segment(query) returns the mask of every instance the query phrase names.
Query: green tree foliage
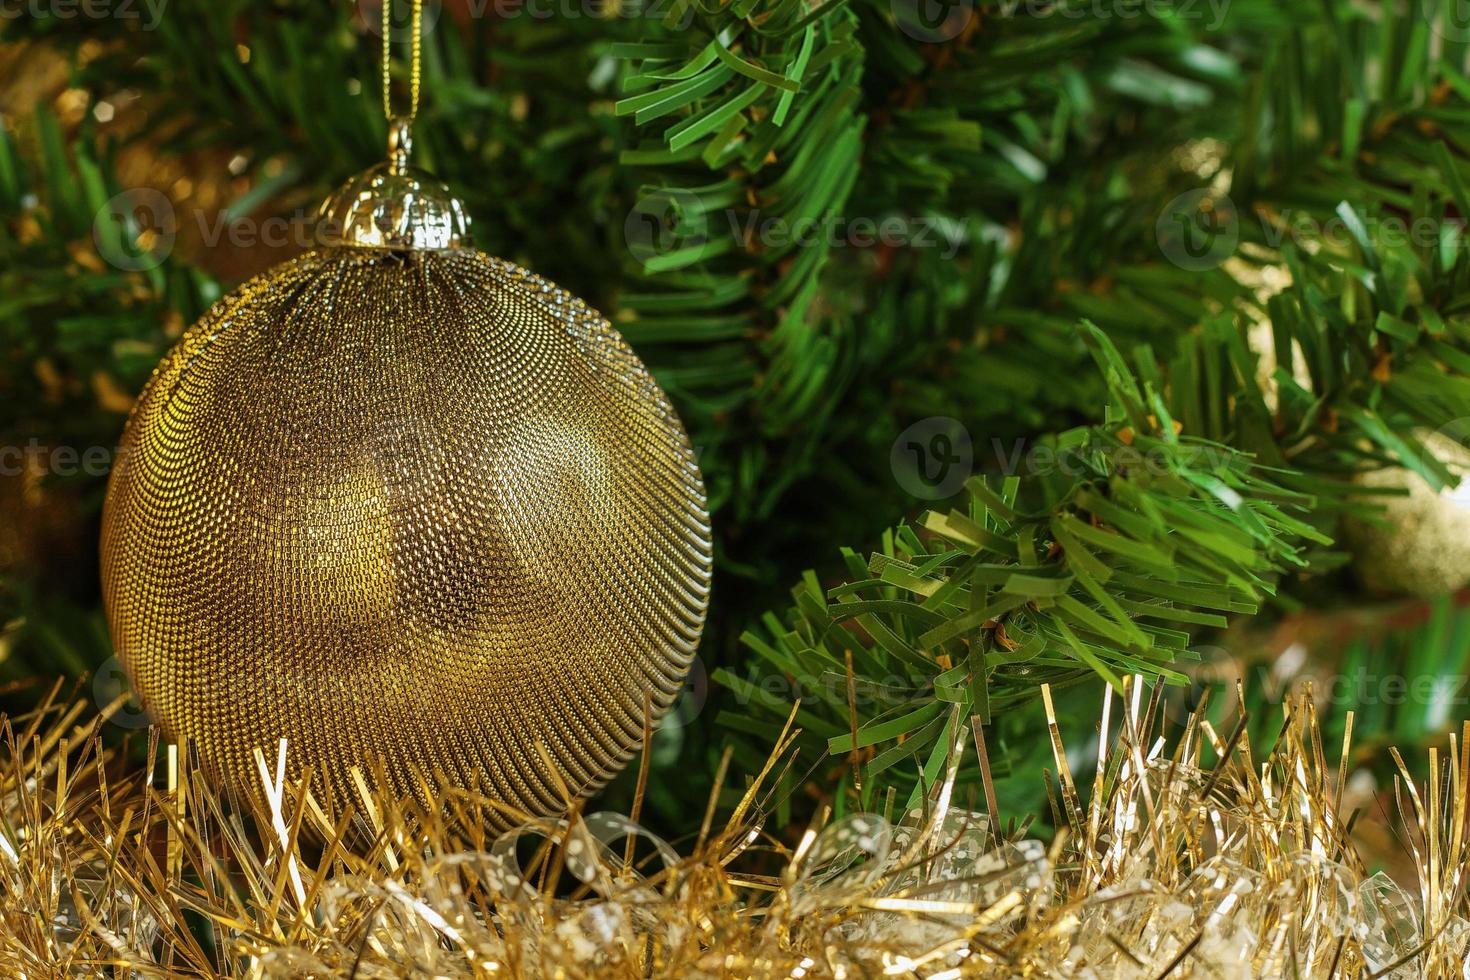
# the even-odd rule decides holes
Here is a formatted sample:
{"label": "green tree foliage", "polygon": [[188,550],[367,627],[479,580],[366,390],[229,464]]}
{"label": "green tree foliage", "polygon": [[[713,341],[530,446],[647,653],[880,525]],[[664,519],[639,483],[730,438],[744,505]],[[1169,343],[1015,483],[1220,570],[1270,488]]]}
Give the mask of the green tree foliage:
{"label": "green tree foliage", "polygon": [[[1085,3],[985,0],[933,24],[908,0],[744,0],[598,9],[577,4],[544,18],[517,7],[445,2],[427,36],[415,156],[466,198],[480,246],[539,270],[606,310],[661,378],[698,445],[715,512],[721,577],[704,657],[717,672],[716,709],[689,731],[684,753],[706,751],[710,716],[750,735],[749,753],[799,689],[806,742],[842,773],[855,755],[867,794],[924,780],[953,703],[1003,729],[1037,685],[1110,681],[1132,670],[1176,678],[1194,639],[1234,614],[1324,598],[1316,585],[1342,561],[1331,542],[1341,513],[1372,507],[1351,482],[1364,467],[1405,466],[1441,487],[1455,475],[1423,448],[1422,434],[1470,416],[1470,322],[1465,318],[1470,78],[1453,4]],[[138,145],[169,159],[226,150],[250,189],[228,207],[228,219],[308,210],[334,183],[381,157],[384,139],[371,4],[225,1],[167,6],[156,23],[41,14],[6,25],[11,47],[65,52],[88,103],[139,104],[146,126],[61,128],[47,109],[11,113],[0,136],[0,332],[4,438],[109,445],[122,419],[98,407],[91,385],[98,373],[132,389],[168,342],[168,325],[191,320],[219,292],[197,251],[133,271],[97,259],[133,245],[126,217],[110,218],[116,153]],[[895,437],[930,415],[956,418],[979,452],[963,494],[924,517],[890,468]],[[79,643],[16,644],[12,668],[105,657],[92,611]],[[11,602],[38,634],[76,616],[19,600]],[[762,615],[797,580],[792,608]]]}

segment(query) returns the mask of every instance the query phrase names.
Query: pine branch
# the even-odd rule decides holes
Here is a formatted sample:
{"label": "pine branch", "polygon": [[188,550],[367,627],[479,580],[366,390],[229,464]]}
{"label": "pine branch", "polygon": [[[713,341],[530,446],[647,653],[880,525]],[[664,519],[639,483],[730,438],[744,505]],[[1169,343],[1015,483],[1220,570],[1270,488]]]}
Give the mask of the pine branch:
{"label": "pine branch", "polygon": [[34,162],[21,153],[13,133],[0,124],[0,346],[4,353],[8,396],[0,413],[0,437],[10,446],[29,452],[33,444],[110,449],[121,421],[124,401],[144,380],[170,342],[169,324],[179,327],[220,294],[212,279],[169,256],[157,260],[137,244],[142,229],[104,154],[94,153],[86,136],[67,142],[52,114],[40,109],[32,119],[39,149]]}
{"label": "pine branch", "polygon": [[[646,284],[632,284],[619,305],[619,324],[659,368],[700,441],[729,554],[769,556],[821,540],[876,533],[869,521],[842,521],[821,505],[838,486],[857,513],[891,512],[903,504],[885,468],[889,441],[914,417],[951,413],[956,404],[998,436],[1051,428],[1103,396],[1100,385],[1053,385],[1055,364],[1082,353],[1069,328],[1043,331],[991,311],[1017,281],[1033,296],[1046,296],[1057,276],[1038,263],[1080,254],[1118,256],[1116,221],[1050,227],[1049,209],[1091,203],[1125,159],[1159,147],[1132,139],[1108,142],[1109,131],[1127,126],[1170,132],[1194,117],[1198,97],[1221,98],[1242,86],[1240,67],[1219,60],[1207,71],[1193,27],[1150,15],[1097,29],[1071,18],[979,15],[977,25],[946,45],[926,43],[895,28],[891,4],[865,2],[808,11],[791,2],[696,13],[692,28],[613,50],[629,60],[620,110],[631,115],[643,142],[622,160],[647,176],[641,209],[665,223],[639,257]],[[819,239],[796,248],[759,230],[892,220],[927,231],[927,240],[871,250]],[[1099,175],[1065,202],[1058,202],[1052,170]],[[992,342],[976,328],[990,321],[1036,334],[1014,347]],[[1004,227],[1025,224],[1021,255],[1010,254]],[[809,519],[771,520],[776,512],[804,514],[816,502]],[[1128,342],[1153,336],[1130,326]],[[1147,76],[1153,87],[1123,81]]]}
{"label": "pine branch", "polygon": [[[1159,392],[1131,372],[1105,334],[1089,325],[1084,333],[1112,393],[1116,416],[1108,423],[1063,433],[1030,454],[1026,475],[968,481],[962,507],[925,516],[918,527],[899,525],[867,563],[845,551],[848,581],[825,591],[810,574],[794,591],[795,604],[784,619],[766,616],[763,629],[744,638],[754,657],[749,671],[723,670],[715,675],[743,706],[720,714],[721,725],[762,735],[787,703],[762,683],[773,671],[789,679],[803,702],[800,719],[807,738],[835,756],[870,749],[863,776],[870,781],[913,757],[929,782],[943,755],[949,703],[988,722],[993,712],[1034,698],[1042,682],[1058,687],[1097,676],[1114,685],[1128,672],[1183,679],[1171,665],[1188,657],[1189,629],[1224,625],[1226,613],[1255,611],[1281,571],[1302,565],[1300,543],[1328,541],[1302,519],[1314,501],[1275,483],[1273,474],[1224,445],[1181,436],[1165,413]],[[909,786],[911,775],[902,769],[884,778]]]}
{"label": "pine branch", "polygon": [[[649,284],[622,296],[622,322],[631,342],[644,348],[673,343],[679,355],[663,375],[690,408],[711,456],[731,455],[711,486],[714,507],[729,503],[738,522],[769,513],[785,484],[802,473],[794,459],[772,460],[773,438],[798,427],[820,432],[841,398],[850,369],[843,351],[851,325],[842,314],[821,311],[820,285],[835,248],[828,242],[803,243],[798,229],[821,229],[829,215],[844,213],[858,171],[864,122],[861,104],[862,49],[852,41],[857,21],[841,3],[810,10],[795,0],[696,11],[690,30],[668,32],[666,41],[617,46],[614,51],[628,61],[616,110],[650,134],[641,146],[623,153],[623,162],[646,172],[651,180],[638,207],[651,222],[649,240],[630,242]],[[771,222],[791,231],[773,243],[761,239]],[[734,414],[739,426],[713,424]]]}
{"label": "pine branch", "polygon": [[[1291,269],[1291,284],[1265,303],[1277,364],[1266,382],[1248,341],[1260,307],[1244,301],[1175,341],[1176,354],[1163,362],[1144,344],[1127,364],[1103,331],[1089,324],[1081,333],[1110,388],[1111,421],[1048,440],[1046,464],[1004,481],[970,480],[965,509],[924,519],[925,538],[900,525],[866,567],[847,552],[849,582],[824,592],[810,575],[796,591],[797,604],[784,620],[766,617],[766,632],[746,636],[762,671],[788,675],[803,695],[806,725],[837,755],[857,749],[887,746],[866,765],[869,779],[935,743],[945,702],[956,702],[985,721],[993,707],[1026,701],[1040,682],[1059,684],[1132,672],[1183,680],[1170,664],[1187,656],[1191,631],[1224,626],[1226,613],[1250,613],[1284,570],[1325,571],[1335,558],[1321,551],[1343,510],[1369,511],[1374,502],[1351,478],[1368,467],[1404,465],[1439,487],[1460,477],[1423,447],[1423,429],[1442,426],[1459,439],[1470,412],[1470,322],[1456,288],[1470,271],[1453,186],[1420,200],[1407,219],[1457,231],[1424,246],[1395,237],[1344,203],[1335,210],[1350,234],[1341,242],[1322,235],[1276,254]],[[1054,450],[1074,446],[1103,460],[1058,491]],[[761,715],[779,703],[753,678],[727,670],[717,677]],[[723,719],[733,729],[764,731],[732,713]],[[848,697],[845,656],[853,652],[852,690],[866,697]]]}

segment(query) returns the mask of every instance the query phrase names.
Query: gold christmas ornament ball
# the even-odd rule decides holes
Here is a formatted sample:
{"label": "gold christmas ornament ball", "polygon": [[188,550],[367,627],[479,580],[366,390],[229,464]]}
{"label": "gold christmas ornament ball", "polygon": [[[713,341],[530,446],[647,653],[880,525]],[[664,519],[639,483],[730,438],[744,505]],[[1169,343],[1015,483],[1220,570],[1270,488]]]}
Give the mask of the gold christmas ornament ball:
{"label": "gold christmas ornament ball", "polygon": [[171,740],[195,742],[206,765],[250,793],[259,787],[255,748],[274,765],[279,740],[287,739],[290,774],[309,768],[326,804],[353,794],[352,767],[384,769],[400,790],[421,792],[442,777],[533,815],[564,808],[563,788],[585,794],[611,778],[641,742],[646,710],[656,719],[673,703],[694,656],[708,602],[712,550],[703,485],[691,445],[664,392],[607,319],[544,279],[467,247],[463,212],[442,185],[396,161],[354,179],[324,206],[317,248],[239,287],[188,330],[155,370],[130,417],[103,511],[102,580],[113,643],[137,694]]}
{"label": "gold christmas ornament ball", "polygon": [[[1458,485],[1438,492],[1419,475],[1401,467],[1391,467],[1362,474],[1354,481],[1364,488],[1401,490],[1404,494],[1376,498],[1383,508],[1380,524],[1354,518],[1344,521],[1343,536],[1351,554],[1355,571],[1365,586],[1373,592],[1431,596],[1454,592],[1470,583],[1470,477],[1463,477]],[[1440,432],[1422,435],[1424,447],[1458,473],[1470,474],[1470,452],[1457,440]]]}

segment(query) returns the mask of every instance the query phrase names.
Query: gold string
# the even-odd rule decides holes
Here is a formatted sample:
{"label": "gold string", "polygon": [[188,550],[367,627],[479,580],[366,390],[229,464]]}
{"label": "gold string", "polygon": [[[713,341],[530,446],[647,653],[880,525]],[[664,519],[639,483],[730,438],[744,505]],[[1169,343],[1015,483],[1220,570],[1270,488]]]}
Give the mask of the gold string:
{"label": "gold string", "polygon": [[[419,102],[420,85],[422,0],[411,0],[412,34],[410,72],[410,108],[406,118],[410,122],[415,118]],[[391,122],[395,117],[392,106],[391,71],[391,16],[393,0],[382,0],[382,86],[385,117]]]}

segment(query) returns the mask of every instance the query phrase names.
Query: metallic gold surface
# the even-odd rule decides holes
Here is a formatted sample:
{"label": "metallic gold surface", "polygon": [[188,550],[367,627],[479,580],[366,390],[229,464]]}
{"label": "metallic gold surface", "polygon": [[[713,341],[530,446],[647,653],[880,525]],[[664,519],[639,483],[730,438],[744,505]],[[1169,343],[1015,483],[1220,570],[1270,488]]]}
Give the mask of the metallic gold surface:
{"label": "metallic gold surface", "polygon": [[1453,430],[1417,433],[1425,448],[1461,476],[1458,484],[1439,490],[1407,467],[1391,466],[1358,474],[1353,481],[1367,492],[1380,494],[1373,499],[1383,510],[1375,519],[1349,514],[1343,522],[1341,537],[1352,556],[1355,573],[1369,591],[1431,597],[1453,593],[1470,583],[1470,453],[1465,446],[1464,433]]}
{"label": "metallic gold surface", "polygon": [[[27,738],[0,739],[0,976],[335,978],[594,978],[598,980],[840,980],[886,977],[937,980],[1464,980],[1470,929],[1465,916],[1470,864],[1470,723],[1412,772],[1396,749],[1390,807],[1371,818],[1397,838],[1406,867],[1398,880],[1372,870],[1353,833],[1370,821],[1344,799],[1344,781],[1374,783],[1372,769],[1351,767],[1354,723],[1348,711],[1340,743],[1319,727],[1310,688],[1269,709],[1278,738],[1269,747],[1214,727],[1203,702],[1182,726],[1131,676],[1120,702],[1109,690],[1099,716],[1074,721],[1098,756],[1096,767],[1051,843],[1025,835],[1033,814],[969,811],[957,779],[974,767],[960,705],[952,705],[941,767],[920,804],[889,814],[823,806],[810,823],[779,823],[780,801],[793,791],[828,802],[833,785],[824,772],[789,781],[796,754],[793,714],[760,770],[746,770],[740,803],[717,822],[713,804],[687,812],[685,855],[639,822],[637,812],[540,817],[508,829],[473,797],[452,811],[420,804],[366,776],[356,813],[382,841],[368,848],[320,848],[292,832],[298,818],[313,840],[333,836],[337,827],[271,774],[269,802],[238,809],[177,750],[149,765],[75,733],[101,720],[52,694],[45,709],[11,721]],[[1057,765],[1071,771],[1059,730]]]}
{"label": "metallic gold surface", "polygon": [[315,228],[317,244],[399,249],[440,249],[465,247],[469,241],[468,219],[460,202],[452,196],[445,185],[425,172],[402,164],[382,163],[347,182],[321,208]]}
{"label": "metallic gold surface", "polygon": [[434,772],[533,814],[562,809],[558,776],[576,793],[605,783],[641,741],[645,698],[657,717],[673,702],[695,652],[708,601],[712,546],[702,483],[688,440],[665,395],[611,324],[585,304],[529,272],[469,249],[408,250],[326,247],[279,266],[219,302],[164,358],[133,410],[105,505],[102,540],[104,596],[115,646],[137,692],[172,740],[194,739],[205,761],[239,785],[258,785],[253,748],[274,760],[279,739],[288,739],[292,773],[310,764],[319,790],[339,804],[351,794],[350,768],[385,760],[389,777],[404,791]]}

